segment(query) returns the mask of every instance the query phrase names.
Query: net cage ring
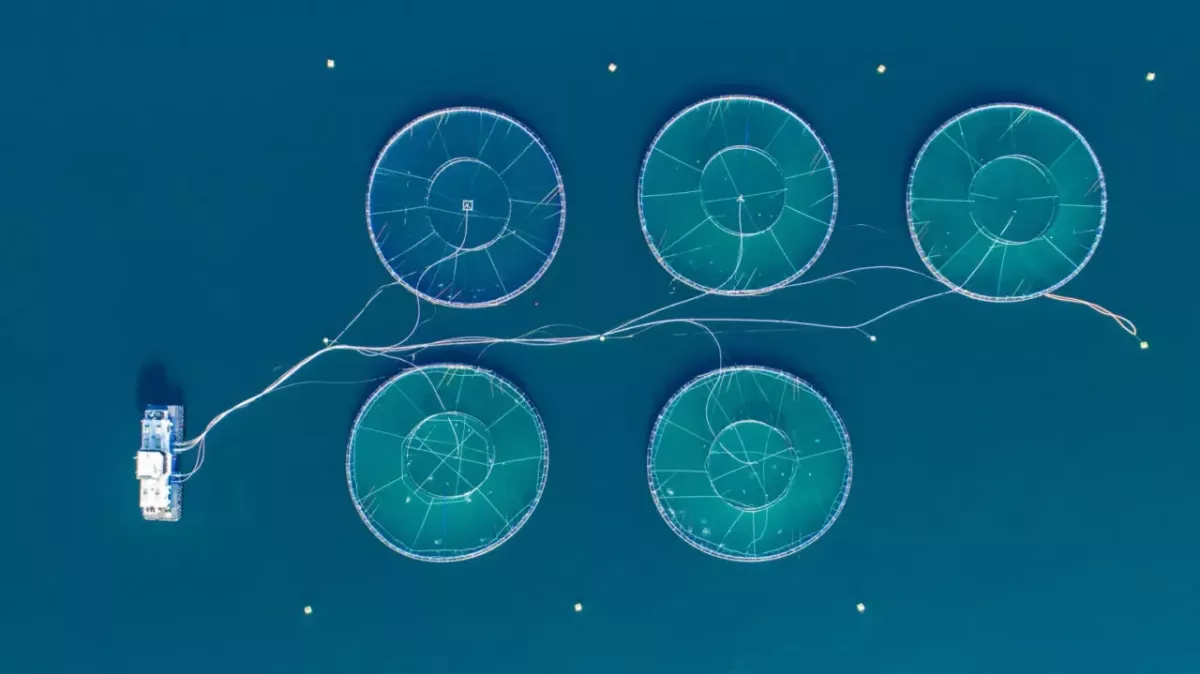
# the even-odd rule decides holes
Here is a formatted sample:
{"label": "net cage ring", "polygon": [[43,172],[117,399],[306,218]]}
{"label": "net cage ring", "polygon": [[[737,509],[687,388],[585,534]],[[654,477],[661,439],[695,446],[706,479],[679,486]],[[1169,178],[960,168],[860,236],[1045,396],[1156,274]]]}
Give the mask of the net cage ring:
{"label": "net cage ring", "polygon": [[420,561],[448,562],[472,559],[499,547],[521,529],[539,503],[546,482],[549,454],[544,426],[535,408],[518,388],[497,374],[474,366],[444,363],[408,368],[387,381],[373,392],[356,416],[347,446],[346,473],[348,488],[357,513],[375,537],[395,552]]}
{"label": "net cage ring", "polygon": [[1107,211],[1107,189],[1100,163],[1084,136],[1066,120],[1046,110],[1026,104],[1000,103],[974,107],[947,120],[926,140],[917,155],[910,174],[906,202],[909,231],[922,262],[939,281],[956,292],[981,301],[1016,302],[1050,294],[1074,278],[1089,263],[1102,237]]}
{"label": "net cage ring", "polygon": [[529,289],[546,272],[558,250],[565,228],[566,204],[561,172],[545,144],[524,124],[501,112],[473,107],[456,107],[434,111],[409,122],[387,141],[371,169],[367,192],[366,218],[372,246],[391,277],[419,297],[434,304],[464,308],[478,308],[501,305]]}
{"label": "net cage ring", "polygon": [[838,199],[836,171],[827,148],[808,123],[791,110],[771,100],[755,96],[729,95],[699,101],[676,114],[657,133],[644,156],[638,182],[638,213],[643,232],[655,260],[676,280],[702,292],[729,295],[763,295],[795,281],[813,265],[829,241],[836,218]]}
{"label": "net cage ring", "polygon": [[849,438],[842,421],[828,401],[808,383],[783,370],[754,366],[735,366],[704,373],[687,383],[669,399],[653,426],[648,450],[647,477],[655,506],[671,530],[692,547],[722,559],[747,562],[769,561],[792,555],[815,542],[828,531],[841,512],[848,496],[853,472]]}

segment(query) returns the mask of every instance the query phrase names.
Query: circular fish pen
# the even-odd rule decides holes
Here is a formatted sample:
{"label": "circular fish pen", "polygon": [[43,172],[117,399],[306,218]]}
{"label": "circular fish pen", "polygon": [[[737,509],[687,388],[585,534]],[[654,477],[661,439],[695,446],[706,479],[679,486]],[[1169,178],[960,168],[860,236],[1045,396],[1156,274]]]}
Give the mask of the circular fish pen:
{"label": "circular fish pen", "polygon": [[493,372],[467,365],[439,364],[408,369],[380,386],[364,404],[353,425],[347,452],[347,481],[355,508],[371,532],[390,549],[420,561],[445,562],[471,559],[494,549],[514,535],[530,517],[544,490],[548,467],[548,445],[545,430],[536,410],[516,387]]}
{"label": "circular fish pen", "polygon": [[531,287],[549,267],[560,245],[565,223],[565,199],[561,174],[548,149],[526,126],[508,116],[490,110],[459,107],[430,113],[406,125],[387,142],[371,170],[367,198],[367,220],[370,237],[381,261],[397,281],[427,301],[442,305],[472,308],[500,305]]}
{"label": "circular fish pen", "polygon": [[748,96],[725,96],[696,103],[674,116],[657,134],[645,156],[638,184],[639,217],[647,243],[658,261],[674,278],[700,291],[729,295],[760,295],[784,286],[801,276],[817,259],[831,236],[837,210],[837,180],[830,154],[809,125],[792,111],[769,100]]}
{"label": "circular fish pen", "polygon": [[648,455],[648,479],[653,500],[666,523],[686,543],[708,554],[733,561],[767,561],[790,555],[813,543],[831,527],[845,504],[852,478],[852,461],[848,435],[838,415],[822,395],[801,379],[780,370],[748,366],[723,368],[694,378],[669,400],[653,426]]}
{"label": "circular fish pen", "polygon": [[909,179],[907,205],[910,233],[923,262],[938,279],[956,292],[984,301],[1011,302],[1035,298],[1053,292],[1076,276],[1092,257],[1103,232],[1107,201],[1105,180],[1098,159],[1083,136],[1065,120],[1045,110],[1023,104],[995,104],[975,108],[959,114],[938,128],[919,151]]}

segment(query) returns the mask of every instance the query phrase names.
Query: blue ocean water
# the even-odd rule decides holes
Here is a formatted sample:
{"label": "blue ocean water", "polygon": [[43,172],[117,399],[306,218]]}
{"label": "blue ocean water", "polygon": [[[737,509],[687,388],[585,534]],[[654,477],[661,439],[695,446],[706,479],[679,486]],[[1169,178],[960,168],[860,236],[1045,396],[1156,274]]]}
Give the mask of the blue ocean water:
{"label": "blue ocean water", "polygon": [[[0,321],[6,546],[0,574],[0,672],[126,672],[168,666],[174,671],[423,672],[1192,672],[1200,668],[1196,459],[1189,398],[1197,372],[1192,192],[1200,52],[1192,42],[1195,7],[1156,0],[1120,7],[1023,0],[998,6],[943,2],[815,4],[617,1],[609,3],[189,2],[33,3],[7,8],[0,29],[7,67],[0,139]],[[565,176],[568,218],[561,251],[542,280],[508,306],[484,312],[435,311],[427,334],[514,335],[550,322],[601,330],[683,296],[649,254],[636,217],[636,173],[650,138],[673,113],[708,94],[760,93],[793,108],[819,132],[838,166],[839,225],[813,276],[868,264],[920,265],[904,223],[904,180],[921,141],[946,118],[977,103],[1017,99],[1061,113],[1085,134],[1104,166],[1110,195],[1107,229],[1094,259],[1064,290],[1131,317],[1152,346],[1147,350],[1088,309],[1042,300],[1001,307],[948,297],[881,321],[874,344],[850,331],[723,333],[725,361],[781,367],[809,379],[840,411],[854,444],[855,480],[845,511],[827,535],[797,556],[760,566],[711,559],[677,540],[655,511],[645,483],[646,437],[662,403],[684,382],[719,363],[710,343],[666,329],[623,342],[541,349],[495,348],[479,362],[516,382],[539,407],[551,443],[550,477],[542,502],[524,529],[498,550],[465,564],[427,565],[401,558],[378,543],[358,519],[345,487],[345,440],[356,409],[392,364],[342,355],[317,363],[307,379],[359,383],[292,387],[232,416],[211,435],[206,466],[188,486],[180,525],[141,522],[132,470],[141,403],[181,395],[192,428],[259,389],[342,327],[387,277],[369,243],[362,210],[368,169],[386,138],[414,116],[450,104],[488,105],[523,120],[548,144]],[[857,321],[930,290],[886,275],[713,306],[715,310],[828,322]],[[398,290],[367,316],[358,333],[366,344],[400,337],[413,321],[415,303]],[[425,361],[475,358],[473,351],[427,352]]]}

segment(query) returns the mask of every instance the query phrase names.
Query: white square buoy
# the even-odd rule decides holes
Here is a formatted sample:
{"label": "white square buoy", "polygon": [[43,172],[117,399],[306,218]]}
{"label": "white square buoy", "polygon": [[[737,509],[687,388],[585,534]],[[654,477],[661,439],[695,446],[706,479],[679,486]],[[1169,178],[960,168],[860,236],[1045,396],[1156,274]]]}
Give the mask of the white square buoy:
{"label": "white square buoy", "polygon": [[1148,72],[1145,77],[1146,82],[1153,82],[1156,78],[1156,74],[1153,72]]}
{"label": "white square buoy", "polygon": [[886,65],[882,64],[879,64],[876,69],[877,73],[880,74],[884,74],[886,71]]}
{"label": "white square buoy", "polygon": [[575,603],[574,606],[574,611],[577,612],[581,612],[583,608],[582,604],[580,603]]}
{"label": "white square buoy", "polygon": [[334,59],[329,58],[326,62],[327,68],[332,69],[335,67],[335,63]]}

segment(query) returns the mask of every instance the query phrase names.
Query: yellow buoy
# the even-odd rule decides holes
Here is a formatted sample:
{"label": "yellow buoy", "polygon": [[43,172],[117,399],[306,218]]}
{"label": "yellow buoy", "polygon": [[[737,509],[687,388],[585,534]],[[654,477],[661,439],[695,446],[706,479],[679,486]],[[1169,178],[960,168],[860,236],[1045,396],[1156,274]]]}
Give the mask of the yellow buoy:
{"label": "yellow buoy", "polygon": [[1146,82],[1153,82],[1156,78],[1156,74],[1153,72],[1148,72],[1145,77]]}

